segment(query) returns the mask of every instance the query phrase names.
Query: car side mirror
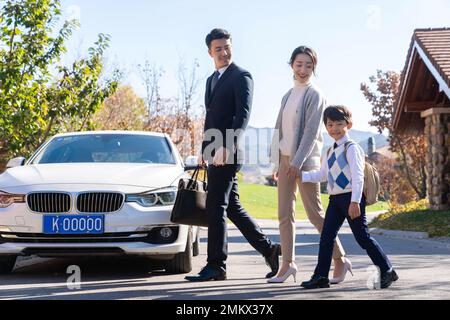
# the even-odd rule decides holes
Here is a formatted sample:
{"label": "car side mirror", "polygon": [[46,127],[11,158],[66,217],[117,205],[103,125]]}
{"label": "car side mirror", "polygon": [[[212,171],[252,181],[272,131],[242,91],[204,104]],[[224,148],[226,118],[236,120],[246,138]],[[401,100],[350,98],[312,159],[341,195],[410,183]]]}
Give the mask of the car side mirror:
{"label": "car side mirror", "polygon": [[186,166],[197,166],[198,164],[198,157],[194,156],[190,155],[192,156],[187,156],[184,163],[185,163]]}
{"label": "car side mirror", "polygon": [[191,155],[189,156],[187,156],[184,163],[185,164],[184,171],[188,171],[197,169],[198,165],[198,157]]}
{"label": "car side mirror", "polygon": [[21,166],[23,166],[25,164],[26,158],[22,157],[15,157],[17,158],[10,159],[7,164],[6,167],[7,169],[10,168]]}

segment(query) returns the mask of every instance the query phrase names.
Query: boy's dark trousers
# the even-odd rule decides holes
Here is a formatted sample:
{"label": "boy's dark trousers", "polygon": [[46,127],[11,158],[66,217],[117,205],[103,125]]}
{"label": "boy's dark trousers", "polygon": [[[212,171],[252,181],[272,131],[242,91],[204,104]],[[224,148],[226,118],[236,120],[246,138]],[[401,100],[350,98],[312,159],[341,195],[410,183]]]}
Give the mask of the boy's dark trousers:
{"label": "boy's dark trousers", "polygon": [[365,197],[363,196],[360,203],[361,216],[353,220],[348,216],[348,211],[351,201],[351,192],[337,195],[331,195],[325,218],[323,229],[321,234],[319,250],[319,259],[314,273],[323,277],[328,278],[328,274],[330,269],[332,257],[332,253],[335,239],[346,217],[354,236],[361,248],[365,249],[368,255],[374,264],[380,268],[380,272],[383,273],[387,271],[392,267],[390,262],[380,246],[375,239],[371,237],[368,229],[365,212]]}

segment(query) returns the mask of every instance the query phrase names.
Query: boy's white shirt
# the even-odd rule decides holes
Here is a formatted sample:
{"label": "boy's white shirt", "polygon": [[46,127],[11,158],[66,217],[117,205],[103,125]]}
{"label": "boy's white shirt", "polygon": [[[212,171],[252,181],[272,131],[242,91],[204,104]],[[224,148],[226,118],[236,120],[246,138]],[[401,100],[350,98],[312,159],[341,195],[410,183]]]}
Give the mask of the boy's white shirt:
{"label": "boy's white shirt", "polygon": [[[352,193],[351,202],[360,203],[362,197],[364,181],[364,177],[365,155],[363,150],[356,143],[348,146],[346,157],[348,162],[351,175],[351,187]],[[328,154],[326,152],[321,161],[321,169],[314,171],[302,171],[302,182],[312,182],[314,183],[327,181],[328,173]],[[347,133],[346,135],[337,141],[335,141],[338,146],[350,140],[350,138]]]}

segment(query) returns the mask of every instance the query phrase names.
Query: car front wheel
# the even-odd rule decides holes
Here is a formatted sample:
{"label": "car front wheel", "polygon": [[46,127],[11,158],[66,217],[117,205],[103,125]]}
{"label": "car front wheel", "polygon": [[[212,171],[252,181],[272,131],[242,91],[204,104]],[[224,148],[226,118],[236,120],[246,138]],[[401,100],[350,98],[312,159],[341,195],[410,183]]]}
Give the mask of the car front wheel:
{"label": "car front wheel", "polygon": [[177,273],[175,274],[184,273],[188,273],[192,271],[193,248],[192,237],[192,229],[190,229],[188,233],[188,237],[187,238],[185,251],[177,254],[175,256],[172,260],[167,261],[165,266],[165,270],[170,273]]}
{"label": "car front wheel", "polygon": [[195,239],[196,239],[194,243],[193,244],[193,256],[195,257],[199,255],[199,238],[200,238],[199,234],[199,230],[198,229]]}

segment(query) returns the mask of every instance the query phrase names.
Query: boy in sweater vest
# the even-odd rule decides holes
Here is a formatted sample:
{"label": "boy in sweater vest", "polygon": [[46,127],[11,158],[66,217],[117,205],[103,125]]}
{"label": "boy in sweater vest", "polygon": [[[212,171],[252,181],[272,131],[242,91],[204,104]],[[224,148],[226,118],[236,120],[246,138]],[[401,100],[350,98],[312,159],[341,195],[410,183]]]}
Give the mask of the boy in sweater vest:
{"label": "boy in sweater vest", "polygon": [[[323,121],[329,134],[336,142],[323,158],[320,171],[302,172],[302,182],[318,182],[327,181],[327,187],[330,198],[320,239],[318,263],[311,280],[302,282],[301,286],[307,289],[331,287],[328,277],[332,256],[333,247],[336,236],[346,218],[358,244],[365,250],[372,261],[378,268],[380,273],[380,288],[388,288],[398,277],[389,260],[378,243],[369,233],[365,213],[365,198],[363,194],[365,155],[364,152],[359,145],[349,139],[348,131],[352,126],[351,112],[345,106],[331,106],[325,109]],[[345,265],[347,271],[351,271],[351,263]]]}

